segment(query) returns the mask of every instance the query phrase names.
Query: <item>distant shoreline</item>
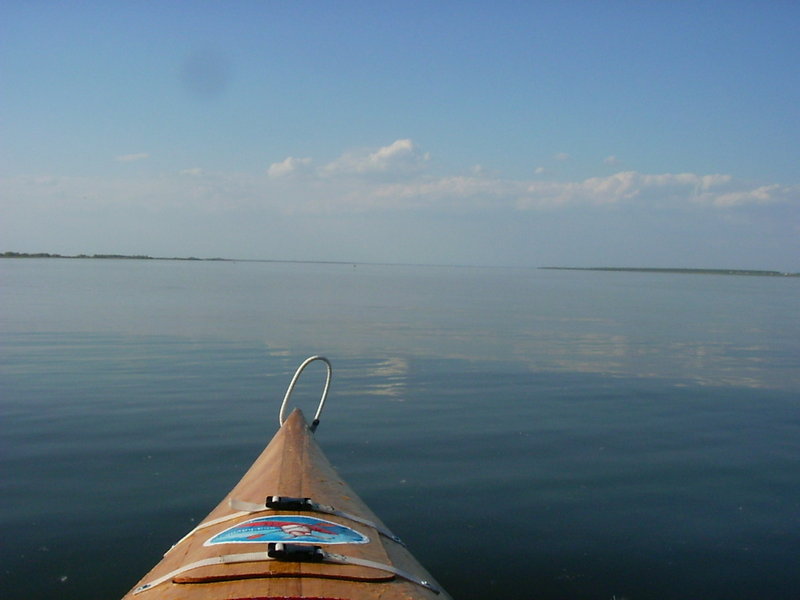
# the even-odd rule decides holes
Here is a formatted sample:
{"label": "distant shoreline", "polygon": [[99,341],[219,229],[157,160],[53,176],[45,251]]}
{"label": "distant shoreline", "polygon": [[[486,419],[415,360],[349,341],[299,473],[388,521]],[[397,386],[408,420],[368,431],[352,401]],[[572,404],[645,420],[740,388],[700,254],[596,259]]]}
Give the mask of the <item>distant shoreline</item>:
{"label": "distant shoreline", "polygon": [[[360,263],[350,261],[300,260],[274,259],[238,259],[215,257],[211,258],[187,257],[155,257],[147,255],[93,254],[64,255],[55,253],[31,253],[7,251],[0,254],[0,258],[14,258],[33,259],[40,258],[63,259],[106,259],[129,260],[184,261],[215,262],[249,262],[347,265]],[[792,273],[770,270],[718,269],[683,268],[618,267],[577,267],[547,266],[537,269],[546,270],[592,271],[617,272],[631,272],[673,274],[720,275],[775,277],[800,277],[800,273]],[[466,267],[470,265],[441,265],[414,263],[363,263],[359,264],[371,264],[393,266]]]}
{"label": "distant shoreline", "polygon": [[106,259],[129,260],[178,261],[213,262],[243,262],[266,263],[313,264],[345,265],[366,264],[392,266],[467,267],[471,265],[442,265],[407,263],[369,263],[352,261],[330,260],[302,260],[280,259],[248,259],[215,257],[211,258],[192,257],[156,257],[145,255],[99,254],[91,254],[65,255],[54,253],[27,253],[6,251],[0,254],[0,258],[40,259],[44,258],[72,260],[77,259]]}
{"label": "distant shoreline", "polygon": [[719,269],[681,268],[657,268],[635,267],[540,267],[540,269],[547,270],[597,271],[657,273],[680,274],[715,275],[756,276],[767,277],[800,277],[800,273],[792,273],[768,270]]}
{"label": "distant shoreline", "polygon": [[65,255],[50,253],[33,253],[11,252],[7,252],[0,254],[0,258],[46,258],[69,259],[116,259],[139,260],[174,260],[197,261],[229,261],[232,259],[218,258],[176,257],[154,257],[147,255],[131,255],[109,254],[97,254],[89,255],[85,254],[73,255]]}
{"label": "distant shoreline", "polygon": [[177,261],[220,262],[255,262],[278,263],[310,263],[333,264],[354,264],[349,261],[292,260],[266,259],[238,259],[215,257],[211,258],[189,257],[155,257],[147,255],[98,254],[86,255],[88,254],[69,255],[65,255],[53,253],[35,253],[5,252],[0,254],[0,258],[28,258],[32,259],[41,258],[68,259],[103,259],[136,260]]}

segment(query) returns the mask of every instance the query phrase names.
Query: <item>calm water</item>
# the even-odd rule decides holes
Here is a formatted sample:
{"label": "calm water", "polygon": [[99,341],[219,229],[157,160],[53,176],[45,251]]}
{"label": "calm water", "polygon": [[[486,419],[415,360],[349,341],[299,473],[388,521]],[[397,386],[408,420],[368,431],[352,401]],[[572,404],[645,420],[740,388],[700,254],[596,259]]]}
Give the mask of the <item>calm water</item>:
{"label": "calm water", "polygon": [[[334,385],[317,438],[339,470],[457,599],[557,599],[797,598],[800,572],[800,279],[354,265],[0,259],[0,521],[2,528],[1,598],[115,598],[125,593],[165,550],[223,497],[275,432],[280,401],[294,369],[308,354],[325,354],[334,362]],[[294,397],[312,412],[324,371],[310,368]]]}

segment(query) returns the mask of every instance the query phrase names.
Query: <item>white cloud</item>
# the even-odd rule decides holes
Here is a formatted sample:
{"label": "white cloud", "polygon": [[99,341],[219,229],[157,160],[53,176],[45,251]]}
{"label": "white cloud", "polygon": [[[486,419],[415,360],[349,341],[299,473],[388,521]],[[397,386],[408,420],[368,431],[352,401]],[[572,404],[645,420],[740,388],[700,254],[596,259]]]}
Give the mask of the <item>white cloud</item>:
{"label": "white cloud", "polygon": [[471,166],[470,171],[471,173],[476,176],[484,176],[488,173],[487,169],[483,166],[479,164],[478,164]]}
{"label": "white cloud", "polygon": [[144,160],[149,158],[149,153],[131,153],[133,154],[128,154],[116,156],[115,159],[118,162],[122,162],[126,163],[139,161]]}
{"label": "white cloud", "polygon": [[309,158],[296,158],[290,156],[280,162],[274,163],[270,165],[267,171],[268,175],[272,178],[276,178],[285,177],[298,174],[306,171],[313,161]]}
{"label": "white cloud", "polygon": [[413,182],[378,185],[372,188],[365,195],[365,201],[371,201],[377,206],[384,207],[407,208],[413,207],[420,208],[424,207],[460,211],[493,207],[500,208],[521,191],[519,183],[495,178],[456,176],[437,178],[427,178]]}
{"label": "white cloud", "polygon": [[73,178],[31,177],[0,181],[0,191],[7,197],[43,206],[83,209],[124,206],[152,211],[185,210],[234,212],[240,210],[268,212],[319,214],[373,213],[411,211],[463,214],[478,211],[501,213],[637,206],[645,210],[701,210],[722,212],[779,203],[798,203],[800,186],[751,184],[723,174],[666,173],[656,174],[622,171],[606,176],[570,181],[550,179],[543,168],[524,178],[505,178],[476,164],[467,175],[446,174],[435,176],[424,169],[429,159],[410,139],[399,139],[385,147],[349,154],[316,168],[311,158],[288,157],[269,166],[265,174],[208,173],[198,167],[156,177],[100,178]]}
{"label": "white cloud", "polygon": [[[613,205],[638,197],[644,192],[658,188],[664,189],[675,184],[682,176],[665,175],[655,176],[644,175],[634,172],[621,172],[605,177],[598,177],[576,182],[535,182],[528,186],[526,195],[517,202],[517,207],[524,210],[573,205]],[[685,182],[689,185],[686,189],[688,196],[694,191],[690,182]]]}
{"label": "white cloud", "polygon": [[517,207],[524,210],[577,205],[616,205],[633,202],[654,208],[694,204],[720,208],[791,201],[798,193],[796,188],[774,185],[756,187],[751,184],[734,180],[730,175],[717,174],[701,175],[690,173],[668,174],[645,174],[629,171],[616,173],[606,177],[597,177],[575,182],[532,182],[527,186],[526,195],[517,202]]}
{"label": "white cloud", "polygon": [[770,204],[790,200],[793,194],[796,198],[799,194],[797,189],[788,188],[775,184],[751,189],[743,189],[715,195],[708,193],[701,194],[694,199],[698,202],[710,204],[718,208],[726,208],[747,205],[753,205]]}
{"label": "white cloud", "polygon": [[407,174],[421,170],[430,158],[429,153],[422,153],[410,139],[399,139],[388,145],[371,152],[351,153],[345,154],[324,167],[322,171],[323,175],[354,175],[377,174]]}
{"label": "white cloud", "polygon": [[419,174],[430,159],[430,154],[421,152],[411,139],[399,139],[388,145],[380,148],[346,153],[320,167],[312,168],[312,158],[298,158],[290,156],[282,161],[271,164],[267,171],[270,178],[285,178],[289,176],[309,182],[327,180],[336,177],[364,178],[378,178],[413,177]]}
{"label": "white cloud", "polygon": [[[337,188],[339,193],[328,196],[323,203],[327,209],[363,211],[397,210],[433,210],[459,212],[475,210],[508,210],[531,211],[589,207],[638,206],[653,210],[699,207],[721,210],[741,206],[791,201],[798,193],[797,189],[776,185],[759,187],[736,181],[729,175],[699,175],[690,173],[668,174],[646,174],[630,171],[581,181],[519,180],[482,176],[479,172],[471,176],[418,177],[398,182],[372,182],[364,180]],[[322,203],[314,201],[305,208],[312,211],[322,208]]]}
{"label": "white cloud", "polygon": [[564,152],[556,153],[553,157],[554,160],[561,162],[569,160],[571,158],[569,154]]}
{"label": "white cloud", "polygon": [[617,156],[613,155],[606,157],[603,162],[607,165],[610,166],[614,166],[619,165],[620,161]]}

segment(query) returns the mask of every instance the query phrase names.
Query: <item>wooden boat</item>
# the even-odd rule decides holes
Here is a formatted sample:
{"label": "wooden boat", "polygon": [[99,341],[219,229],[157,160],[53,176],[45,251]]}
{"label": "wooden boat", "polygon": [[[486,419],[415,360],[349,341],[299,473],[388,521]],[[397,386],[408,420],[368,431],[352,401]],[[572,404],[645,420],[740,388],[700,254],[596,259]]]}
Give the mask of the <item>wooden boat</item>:
{"label": "wooden boat", "polygon": [[[332,377],[330,363],[323,357],[313,356],[300,365],[291,382],[280,410],[280,429],[241,480],[211,513],[168,551],[160,562],[125,596],[123,600],[282,600],[449,599],[441,587],[344,481],[337,474],[313,438]],[[297,379],[306,366],[316,360],[324,361],[327,367],[326,385],[315,417],[310,427],[298,408],[285,418],[286,406]]]}

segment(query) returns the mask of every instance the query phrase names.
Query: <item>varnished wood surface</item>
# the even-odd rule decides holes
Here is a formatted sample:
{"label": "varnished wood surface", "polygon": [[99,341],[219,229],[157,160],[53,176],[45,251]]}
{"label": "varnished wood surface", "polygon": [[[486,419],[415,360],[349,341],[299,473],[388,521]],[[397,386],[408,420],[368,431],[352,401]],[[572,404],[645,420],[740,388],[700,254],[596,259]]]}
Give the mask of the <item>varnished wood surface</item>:
{"label": "varnished wood surface", "polygon": [[[123,600],[227,600],[258,597],[314,598],[321,597],[353,600],[370,599],[450,599],[444,592],[438,595],[420,586],[383,571],[355,565],[259,561],[234,564],[208,566],[185,572],[169,581],[135,595],[129,592]],[[378,518],[337,474],[313,438],[300,411],[295,410],[241,480],[201,524],[237,512],[228,505],[230,499],[262,504],[267,496],[309,497],[319,503],[328,505],[383,526]],[[326,550],[394,566],[433,583],[432,578],[404,547],[382,536],[373,528],[343,517],[319,513],[269,510],[250,514],[197,530],[179,543],[133,588],[156,579],[186,564],[219,555],[266,550],[267,544],[223,544],[204,546],[205,542],[217,534],[237,524],[262,516],[303,514],[346,526],[369,538],[369,543],[333,545]]]}

